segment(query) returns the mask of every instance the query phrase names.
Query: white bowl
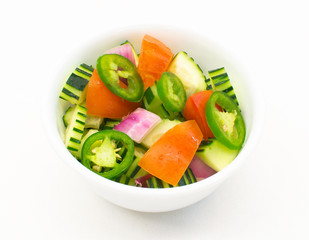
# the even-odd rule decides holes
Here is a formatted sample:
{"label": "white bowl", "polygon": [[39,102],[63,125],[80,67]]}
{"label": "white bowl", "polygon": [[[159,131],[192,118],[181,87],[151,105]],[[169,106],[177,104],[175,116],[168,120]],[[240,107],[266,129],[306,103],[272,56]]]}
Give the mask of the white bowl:
{"label": "white bowl", "polygon": [[[254,82],[245,75],[242,67],[230,56],[214,43],[209,41],[205,36],[187,30],[164,27],[144,26],[140,26],[123,29],[119,29],[112,32],[106,32],[96,39],[91,39],[68,59],[66,59],[55,76],[50,79],[50,91],[46,99],[43,109],[43,115],[47,133],[53,146],[58,154],[67,164],[78,172],[93,190],[105,199],[113,203],[122,207],[134,210],[146,212],[164,212],[179,209],[190,205],[197,202],[210,194],[216,189],[229,177],[234,174],[237,169],[249,156],[251,151],[256,144],[262,127],[263,114],[263,104]],[[98,57],[106,50],[118,45],[126,40],[130,41],[139,52],[143,34],[149,34],[157,38],[166,44],[175,53],[182,50],[187,52],[200,66],[204,73],[210,70],[224,66],[229,74],[241,107],[246,124],[247,134],[243,148],[234,161],[221,171],[206,179],[196,183],[185,186],[168,189],[151,189],[134,187],[121,184],[111,181],[100,176],[91,171],[78,162],[69,152],[64,145],[61,137],[63,133],[64,129],[62,122],[62,117],[64,109],[59,106],[58,98],[61,88],[63,82],[71,71],[77,66],[83,62],[94,66]]]}

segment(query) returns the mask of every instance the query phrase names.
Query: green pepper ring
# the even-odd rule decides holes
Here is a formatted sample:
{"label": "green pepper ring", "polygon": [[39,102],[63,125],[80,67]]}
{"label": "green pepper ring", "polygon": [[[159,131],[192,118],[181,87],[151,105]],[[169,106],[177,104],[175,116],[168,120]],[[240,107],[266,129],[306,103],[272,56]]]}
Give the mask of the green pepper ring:
{"label": "green pepper ring", "polygon": [[[227,147],[231,149],[240,149],[245,139],[246,133],[246,129],[244,120],[240,111],[236,104],[225,92],[215,91],[211,96],[205,106],[205,111],[207,122],[212,132],[217,139],[223,144]],[[234,124],[234,126],[237,132],[237,138],[235,138],[226,134],[221,127],[216,116],[215,111],[219,111],[214,104],[217,104],[223,108],[224,108],[226,112],[232,112],[236,111],[237,115]]]}
{"label": "green pepper ring", "polygon": [[[116,54],[106,54],[99,57],[97,61],[97,65],[96,66],[98,74],[101,80],[110,91],[116,95],[122,98],[132,102],[138,102],[142,99],[144,92],[144,85],[142,80],[139,74],[138,74],[136,66],[128,59],[120,55]],[[128,84],[127,88],[119,87],[119,72],[125,72]]]}
{"label": "green pepper ring", "polygon": [[179,78],[174,74],[170,72],[163,72],[160,78],[157,83],[157,90],[158,94],[166,109],[173,112],[179,112],[183,110],[184,109],[187,98],[185,90],[183,84]]}
{"label": "green pepper ring", "polygon": [[[96,133],[95,133],[86,139],[82,148],[82,158],[81,163],[87,168],[101,176],[112,180],[113,179],[119,176],[127,170],[132,163],[133,162],[134,152],[134,142],[129,136],[122,132],[113,130],[103,130]],[[91,151],[91,145],[97,141],[105,139],[106,137],[110,138],[112,140],[122,141],[126,146],[127,148],[127,152],[124,158],[121,163],[116,163],[115,167],[105,172],[98,172],[94,171],[91,167],[91,160],[87,157],[94,154]]]}

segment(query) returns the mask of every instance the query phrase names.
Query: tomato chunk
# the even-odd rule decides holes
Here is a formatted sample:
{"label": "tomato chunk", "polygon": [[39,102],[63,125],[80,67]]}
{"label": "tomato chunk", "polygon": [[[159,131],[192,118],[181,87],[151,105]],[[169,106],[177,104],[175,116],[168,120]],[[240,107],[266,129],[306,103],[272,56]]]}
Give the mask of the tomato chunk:
{"label": "tomato chunk", "polygon": [[141,50],[139,58],[138,72],[143,80],[145,89],[146,89],[150,86],[154,85],[155,81],[159,80],[160,77],[163,72],[167,71],[168,67],[170,63],[173,58],[173,54],[169,48],[161,42],[155,38],[149,35],[145,35],[142,42]]}
{"label": "tomato chunk", "polygon": [[211,137],[215,137],[214,136],[211,130],[208,125],[206,118],[205,109],[206,104],[208,101],[213,92],[214,91],[209,90],[196,93],[190,96],[186,103],[185,108],[183,112],[183,114],[186,120],[195,120],[200,128],[203,134],[204,139],[206,140]]}
{"label": "tomato chunk", "polygon": [[101,117],[112,118],[121,118],[127,115],[133,111],[137,108],[140,107],[140,103],[136,103],[125,100],[109,91],[107,87],[104,84],[99,77],[96,69],[95,69],[90,79],[87,94],[86,100],[87,114]]}
{"label": "tomato chunk", "polygon": [[139,162],[138,165],[152,175],[174,186],[176,186],[181,178],[188,167],[192,159],[202,140],[203,135],[196,122],[192,120],[190,121],[182,122],[169,130],[157,141],[153,144],[149,150],[145,153]]}

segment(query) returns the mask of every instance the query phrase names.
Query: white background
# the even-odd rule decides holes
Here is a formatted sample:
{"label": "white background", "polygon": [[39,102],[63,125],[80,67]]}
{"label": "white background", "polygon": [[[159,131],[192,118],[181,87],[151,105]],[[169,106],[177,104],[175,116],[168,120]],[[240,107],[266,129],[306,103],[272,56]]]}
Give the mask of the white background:
{"label": "white background", "polygon": [[[306,1],[170,1],[166,0],[146,1],[127,0],[91,1],[1,1],[0,23],[1,27],[0,47],[1,75],[1,118],[0,146],[1,150],[0,181],[0,239],[189,239],[238,239],[309,239],[309,136],[309,79],[308,75],[309,53],[309,17]],[[59,159],[47,141],[40,117],[42,91],[48,91],[44,87],[50,73],[56,70],[57,63],[84,41],[109,29],[140,24],[165,24],[197,30],[206,35],[238,58],[252,75],[251,80],[260,82],[258,91],[263,91],[265,99],[265,123],[259,144],[242,168],[212,195],[196,204],[178,211],[156,214],[141,213],[123,209],[101,199],[87,187],[77,174]]]}

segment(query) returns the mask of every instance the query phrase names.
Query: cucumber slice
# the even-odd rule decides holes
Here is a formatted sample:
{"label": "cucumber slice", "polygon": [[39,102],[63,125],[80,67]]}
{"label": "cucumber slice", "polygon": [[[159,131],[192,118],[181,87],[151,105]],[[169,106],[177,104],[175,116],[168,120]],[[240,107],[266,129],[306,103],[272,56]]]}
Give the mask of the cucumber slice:
{"label": "cucumber slice", "polygon": [[78,152],[76,156],[77,159],[81,160],[81,151],[84,143],[88,137],[89,137],[93,134],[99,131],[95,129],[89,129],[89,130],[82,138],[80,146]]}
{"label": "cucumber slice", "polygon": [[[197,182],[197,181],[190,168],[188,168],[176,186],[182,186],[190,184]],[[146,181],[148,187],[151,188],[169,188],[173,187],[173,186],[153,176]]]}
{"label": "cucumber slice", "polygon": [[120,183],[132,186],[135,186],[135,180],[125,175],[121,175],[121,176],[115,179],[115,181]]}
{"label": "cucumber slice", "polygon": [[99,129],[104,120],[104,118],[96,116],[92,116],[88,115],[87,116],[85,124],[85,128]]}
{"label": "cucumber slice", "polygon": [[[181,180],[183,179],[184,184],[185,183],[184,185],[192,184],[193,183],[197,182],[197,181],[191,169],[189,167],[185,172]],[[180,181],[179,184],[180,186]]]}
{"label": "cucumber slice", "polygon": [[180,51],[175,57],[172,61],[168,69],[168,71],[173,73],[178,76],[178,77],[182,82],[183,84],[188,98],[193,94],[202,91],[206,90],[205,76],[204,75],[200,67],[194,62],[193,58],[189,57],[186,52]]}
{"label": "cucumber slice", "polygon": [[147,110],[156,114],[162,118],[163,119],[168,119],[172,120],[176,118],[177,117],[179,113],[174,112],[167,110],[163,104],[163,103],[158,95],[157,88],[156,84],[146,89],[144,95],[143,102],[145,107]]}
{"label": "cucumber slice", "polygon": [[[138,163],[146,151],[144,149],[135,146],[134,154],[134,158],[132,163],[126,172],[117,178],[115,181],[125,184],[135,186],[135,179],[144,176],[148,174],[149,173],[137,165],[139,164]],[[118,154],[120,153],[119,151]]]}
{"label": "cucumber slice", "polygon": [[75,69],[75,70],[70,76],[66,82],[59,96],[59,98],[60,98],[69,102],[72,104],[79,104],[83,102],[85,100],[86,96],[87,89],[88,83],[92,74],[94,70],[94,68],[85,64],[81,64],[80,66]]}
{"label": "cucumber slice", "polygon": [[[86,128],[99,129],[104,120],[104,118],[100,117],[87,115],[84,128]],[[71,121],[74,108],[75,107],[69,107],[65,113],[63,117],[63,121],[66,128],[69,123]]]}
{"label": "cucumber slice", "polygon": [[73,156],[77,157],[78,152],[80,148],[81,140],[84,132],[84,128],[87,115],[86,116],[87,111],[88,110],[84,107],[80,105],[76,105],[73,109],[71,118],[65,132],[65,145],[70,152],[71,152]]}
{"label": "cucumber slice", "polygon": [[227,165],[233,161],[238,154],[240,150],[231,150],[214,138],[210,138],[206,141],[202,142],[197,151],[196,154],[202,161],[210,167],[217,171],[219,171],[226,167]]}
{"label": "cucumber slice", "polygon": [[74,107],[69,107],[64,114],[62,120],[63,118],[63,122],[65,126],[66,127],[67,127],[72,118],[73,110],[74,112]]}
{"label": "cucumber slice", "polygon": [[173,187],[173,186],[155,177],[150,177],[152,178],[147,179],[146,183],[148,188],[169,188]]}
{"label": "cucumber slice", "polygon": [[206,83],[206,87],[207,85],[206,90],[212,90],[213,89],[212,86],[210,79],[211,78],[207,78],[205,81]]}
{"label": "cucumber slice", "polygon": [[109,130],[113,129],[115,125],[119,124],[121,121],[120,119],[105,119],[105,123],[103,127],[103,130]]}
{"label": "cucumber slice", "polygon": [[212,88],[215,91],[222,91],[224,92],[234,100],[237,105],[239,105],[237,98],[234,91],[233,86],[232,86],[228,75],[226,72],[224,67],[223,67],[210,71],[209,70],[210,81]]}
{"label": "cucumber slice", "polygon": [[178,124],[181,123],[179,120],[174,120],[172,121],[167,119],[163,119],[152,131],[148,133],[142,141],[141,144],[148,148],[150,148],[162,135],[170,129],[174,127]]}
{"label": "cucumber slice", "polygon": [[126,172],[125,175],[130,178],[135,179],[136,179],[145,175],[149,173],[143,169],[139,166],[138,167],[138,163],[142,157],[145,153],[145,150],[141,149],[143,148],[135,147],[134,156],[135,154],[133,161],[131,165]]}

